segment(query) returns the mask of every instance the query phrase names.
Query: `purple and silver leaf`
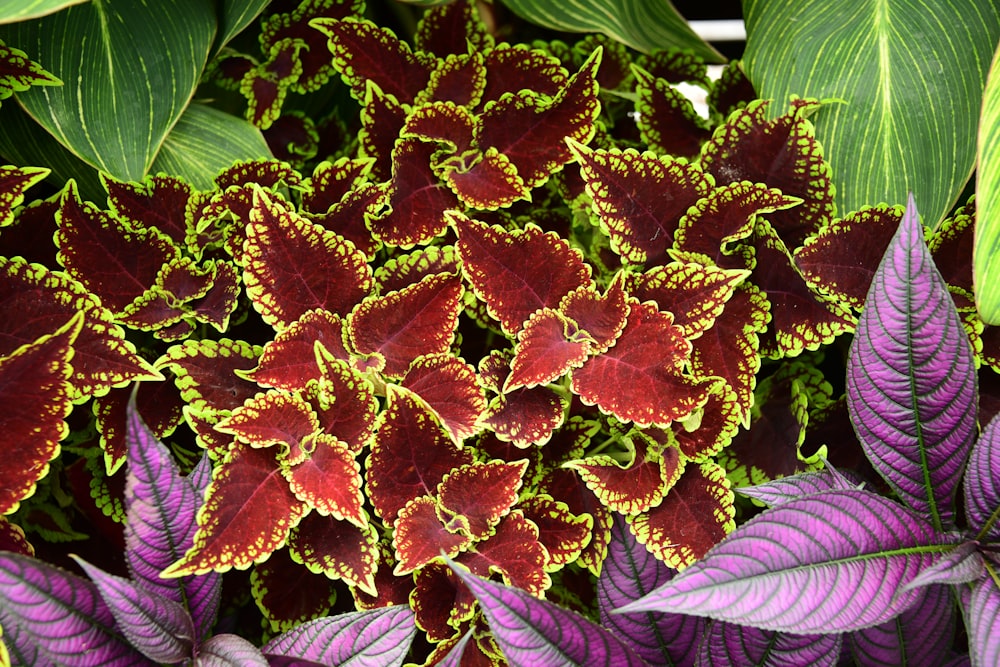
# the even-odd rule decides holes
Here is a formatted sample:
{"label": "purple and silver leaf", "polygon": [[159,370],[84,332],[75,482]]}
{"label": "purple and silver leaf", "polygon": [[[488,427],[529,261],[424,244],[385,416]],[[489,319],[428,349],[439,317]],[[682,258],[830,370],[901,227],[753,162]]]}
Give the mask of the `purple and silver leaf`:
{"label": "purple and silver leaf", "polygon": [[977,539],[984,542],[1000,542],[1000,417],[994,417],[983,430],[979,439],[974,446],[966,469],[964,481],[965,508],[969,527],[977,533]]}
{"label": "purple and silver leaf", "polygon": [[702,667],[742,667],[746,665],[767,665],[771,667],[795,667],[806,665],[813,667],[835,667],[838,663],[842,645],[841,634],[801,635],[772,631],[715,620],[710,625],[699,647],[699,659],[697,664]]}
{"label": "purple and silver leaf", "polygon": [[938,530],[954,524],[954,499],[976,432],[978,395],[974,356],[953,301],[925,243],[913,197],[873,279],[847,359],[847,389],[849,413],[868,459],[907,505],[930,516]]}
{"label": "purple and silver leaf", "polygon": [[236,635],[223,633],[212,637],[206,641],[199,647],[197,656],[193,663],[194,667],[269,667],[269,663],[260,650],[247,640]]}
{"label": "purple and silver leaf", "polygon": [[[216,618],[220,597],[221,575],[216,573],[163,580],[159,574],[182,557],[192,545],[197,526],[195,518],[202,501],[203,486],[210,475],[211,461],[201,461],[188,478],[182,477],[170,453],[145,424],[135,408],[134,395],[127,409],[127,470],[125,496],[126,512],[126,561],[133,579],[152,591],[186,606],[194,623],[197,641],[206,637]],[[195,484],[202,488],[196,491]]]}
{"label": "purple and silver leaf", "polygon": [[939,535],[926,518],[879,495],[860,489],[830,491],[791,500],[752,518],[707,553],[705,557],[644,598],[617,611],[666,611],[701,615],[745,625],[804,634],[818,634],[851,631],[887,621],[906,609],[919,595],[918,590],[899,594],[899,589],[953,548],[954,537]]}
{"label": "purple and silver leaf", "polygon": [[194,490],[197,498],[204,498],[205,492],[211,480],[213,465],[211,457],[207,455],[202,455],[198,462],[191,471],[185,478]]}
{"label": "purple and silver leaf", "polygon": [[271,660],[273,656],[298,658],[330,665],[355,664],[376,667],[390,667],[402,665],[416,632],[413,613],[408,606],[398,605],[361,612],[345,613],[337,616],[320,618],[302,624],[268,642],[262,650]]}
{"label": "purple and silver leaf", "polygon": [[979,666],[1000,665],[1000,641],[996,641],[1000,634],[1000,584],[997,577],[996,565],[993,565],[993,576],[984,577],[974,584],[970,595],[964,596],[967,600],[965,617],[969,636],[970,654],[973,665]]}
{"label": "purple and silver leaf", "polygon": [[958,584],[974,582],[985,573],[983,556],[978,550],[979,543],[972,541],[967,541],[959,545],[952,551],[922,572],[901,590],[905,591],[933,584]]}
{"label": "purple and silver leaf", "polygon": [[640,612],[632,614],[613,614],[613,610],[641,598],[673,578],[674,570],[655,557],[637,541],[622,515],[615,511],[608,550],[597,585],[597,600],[601,624],[627,642],[638,655],[651,665],[662,663],[666,658],[674,665],[693,664],[697,655],[697,648],[706,626],[706,619],[690,615],[656,612]]}
{"label": "purple and silver leaf", "polygon": [[524,590],[481,578],[449,560],[450,567],[475,596],[487,620],[493,636],[507,661],[512,665],[543,665],[551,667],[646,667],[645,661],[616,635],[578,614],[548,601],[536,598]]}
{"label": "purple and silver leaf", "polygon": [[749,487],[739,488],[735,491],[747,497],[752,498],[772,507],[792,499],[815,493],[839,489],[846,490],[859,488],[859,484],[852,481],[849,477],[837,470],[827,463],[824,471],[801,473],[780,478],[761,484]]}
{"label": "purple and silver leaf", "polygon": [[146,666],[154,664],[125,642],[116,628],[114,617],[92,582],[28,556],[0,551],[0,625],[14,665],[43,666],[87,667],[97,664],[110,667]]}
{"label": "purple and silver leaf", "polygon": [[856,664],[862,667],[890,667],[901,665],[912,667],[935,667],[944,663],[950,649],[957,620],[955,603],[950,586],[938,585],[921,589],[919,598],[896,618],[881,624],[852,633],[846,636],[849,641]]}
{"label": "purple and silver leaf", "polygon": [[472,629],[466,632],[451,649],[448,653],[437,665],[437,667],[460,667],[466,646],[472,638]]}
{"label": "purple and silver leaf", "polygon": [[73,557],[94,583],[117,622],[120,629],[132,646],[152,660],[163,663],[175,664],[191,658],[194,645],[194,629],[190,615],[181,604],[145,588],[130,580],[109,574],[78,557]]}

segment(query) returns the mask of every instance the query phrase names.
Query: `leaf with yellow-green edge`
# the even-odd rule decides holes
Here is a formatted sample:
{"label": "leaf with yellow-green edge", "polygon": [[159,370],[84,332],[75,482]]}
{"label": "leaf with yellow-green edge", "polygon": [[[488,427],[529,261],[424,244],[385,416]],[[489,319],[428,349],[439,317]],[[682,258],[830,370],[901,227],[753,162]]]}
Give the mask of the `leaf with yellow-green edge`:
{"label": "leaf with yellow-green edge", "polygon": [[687,466],[684,473],[658,506],[628,519],[629,527],[639,542],[658,558],[676,569],[682,569],[702,558],[709,549],[735,529],[734,493],[722,467],[710,460],[700,464]]}
{"label": "leaf with yellow-green edge", "polygon": [[576,560],[590,541],[594,522],[593,517],[588,514],[577,515],[571,512],[567,504],[557,500],[546,494],[536,494],[519,501],[517,507],[524,513],[525,517],[539,527],[539,540],[546,549],[549,555],[546,571],[553,572]]}
{"label": "leaf with yellow-green edge", "polygon": [[0,227],[8,226],[14,222],[14,209],[22,203],[25,191],[32,186],[48,176],[50,170],[42,168],[5,166],[0,166]]}
{"label": "leaf with yellow-green edge", "polygon": [[319,513],[348,521],[363,529],[368,524],[362,508],[364,498],[361,491],[362,482],[359,465],[354,454],[346,443],[332,435],[317,432],[303,438],[291,452],[296,458],[283,461],[283,472],[294,495]]}
{"label": "leaf with yellow-green edge", "polygon": [[10,355],[20,346],[34,342],[42,335],[57,330],[80,311],[85,315],[83,328],[73,343],[74,354],[70,381],[74,403],[87,397],[103,395],[112,388],[139,379],[162,380],[162,376],[136,353],[134,345],[125,339],[124,331],[115,323],[109,310],[102,306],[99,299],[78,282],[63,272],[53,272],[39,264],[30,264],[19,257],[0,258],[0,356]]}
{"label": "leaf with yellow-green edge", "polygon": [[244,279],[247,294],[265,322],[281,331],[309,310],[320,307],[343,316],[368,294],[373,284],[371,270],[364,255],[350,241],[299,216],[259,187],[254,193],[243,251]]}
{"label": "leaf with yellow-green edge", "polygon": [[470,42],[476,53],[489,52],[495,41],[484,22],[476,4],[471,2],[437,3],[437,6],[424,12],[420,18],[414,38],[414,42],[417,48],[443,58],[452,54],[467,54]]}
{"label": "leaf with yellow-green edge", "polygon": [[482,428],[478,420],[485,411],[487,405],[483,390],[474,368],[449,352],[420,356],[411,363],[402,381],[402,386],[410,390],[437,415],[442,426],[456,445],[460,445],[464,440],[472,436]]}
{"label": "leaf with yellow-green edge", "polygon": [[521,199],[530,200],[530,187],[525,183],[511,159],[496,148],[491,146],[480,152],[474,150],[437,162],[432,165],[438,175],[467,207],[484,210],[494,210],[505,207]]}
{"label": "leaf with yellow-green edge", "polygon": [[140,181],[147,174],[164,139],[183,112],[199,82],[214,36],[217,22],[214,8],[198,0],[172,0],[154,3],[138,3],[118,1],[82,3],[50,16],[0,27],[0,40],[23,50],[33,59],[46,64],[53,74],[75,84],[59,87],[37,87],[19,94],[18,99],[28,112],[65,146],[93,166],[121,180]]}
{"label": "leaf with yellow-green edge", "polygon": [[611,0],[580,0],[569,6],[554,0],[504,0],[504,4],[521,17],[546,27],[566,32],[600,32],[640,52],[649,53],[655,50],[670,47],[689,49],[704,60],[714,63],[724,62],[724,58],[712,47],[697,36],[684,19],[670,3],[650,0],[630,0],[626,2]]}
{"label": "leaf with yellow-green edge", "polygon": [[387,293],[418,282],[426,276],[439,273],[453,273],[459,271],[460,265],[454,245],[420,247],[407,254],[398,255],[389,259],[374,270],[374,276],[379,293]]}
{"label": "leaf with yellow-green edge", "polygon": [[700,116],[689,99],[666,79],[654,75],[633,65],[633,70],[636,80],[636,120],[642,139],[650,150],[656,153],[688,158],[698,157],[702,144],[711,136],[711,126],[708,120]]}
{"label": "leaf with yellow-green edge", "polygon": [[366,521],[365,528],[360,528],[352,523],[314,512],[306,516],[293,528],[288,540],[289,552],[293,560],[302,564],[315,573],[321,573],[331,579],[339,579],[371,596],[376,596],[375,576],[379,561],[377,528]]}
{"label": "leaf with yellow-green edge", "polygon": [[267,53],[267,59],[245,73],[240,85],[240,92],[247,100],[246,117],[254,126],[266,131],[281,114],[281,108],[290,89],[298,80],[302,72],[302,63],[299,57],[304,45],[301,40],[291,39],[283,39],[271,46]]}
{"label": "leaf with yellow-green edge", "polygon": [[258,394],[246,401],[215,425],[215,430],[235,436],[252,447],[265,447],[281,444],[286,445],[285,453],[290,455],[289,450],[296,449],[302,440],[319,429],[319,421],[316,414],[309,405],[299,394],[281,392],[272,390]]}
{"label": "leaf with yellow-green edge", "polygon": [[487,85],[483,97],[484,102],[498,99],[506,93],[513,93],[524,88],[546,95],[555,95],[564,87],[569,75],[558,59],[546,51],[523,44],[510,44],[502,42],[486,53]]}
{"label": "leaf with yellow-green edge", "polygon": [[432,496],[422,496],[411,499],[400,511],[394,524],[393,544],[396,550],[398,562],[393,572],[396,576],[406,575],[423,566],[440,558],[443,553],[449,557],[453,557],[472,543],[472,538],[464,531],[452,531],[443,524],[436,511],[438,503]]}
{"label": "leaf with yellow-green edge", "polygon": [[344,342],[343,317],[322,309],[314,309],[306,312],[264,345],[257,367],[248,371],[239,371],[237,375],[266,387],[273,387],[292,391],[304,388],[308,381],[320,377],[321,373],[315,357],[315,344],[319,343],[336,358],[347,359],[351,356]]}
{"label": "leaf with yellow-green edge", "polygon": [[7,411],[2,421],[4,430],[18,445],[16,456],[3,456],[0,466],[0,515],[10,514],[18,508],[20,501],[32,495],[37,482],[48,474],[50,461],[60,453],[59,443],[70,431],[64,420],[71,410],[70,362],[73,352],[72,344],[82,329],[84,316],[78,313],[55,332],[43,335],[30,344],[24,345],[0,359],[0,397]]}
{"label": "leaf with yellow-green edge", "polygon": [[368,445],[374,433],[378,404],[370,374],[358,370],[344,360],[331,358],[321,351],[321,346],[317,344],[317,358],[321,371],[320,377],[307,383],[303,394],[318,415],[322,432],[335,436],[347,445],[355,455]]}
{"label": "leaf with yellow-green edge", "polygon": [[261,562],[284,544],[290,531],[308,511],[308,506],[291,492],[275,456],[279,454],[278,448],[257,449],[238,444],[231,448],[221,464],[214,468],[204,504],[197,514],[198,529],[192,546],[182,558],[165,569],[161,575],[166,578],[202,574],[212,571],[225,572],[232,568],[245,569],[256,562]]}
{"label": "leaf with yellow-green edge", "polygon": [[734,390],[724,382],[717,382],[710,391],[706,403],[691,417],[681,422],[674,422],[671,426],[670,442],[674,443],[688,461],[702,462],[716,455],[730,444],[734,436],[739,432],[742,421],[742,407]]}
{"label": "leaf with yellow-green edge", "polygon": [[1000,325],[1000,49],[996,50],[986,83],[979,120],[978,139],[978,161],[976,188],[979,212],[976,224],[973,254],[973,262],[976,305],[985,323],[992,325]]}
{"label": "leaf with yellow-green edge", "polygon": [[570,143],[580,165],[580,172],[592,201],[592,206],[603,230],[610,236],[612,249],[628,263],[655,265],[666,262],[666,250],[670,248],[681,220],[690,206],[710,192],[714,181],[697,167],[682,160],[656,155],[650,152],[639,153],[633,149],[594,150],[578,144]]}
{"label": "leaf with yellow-green edge", "polygon": [[260,356],[262,348],[242,341],[223,338],[218,340],[204,339],[199,341],[189,340],[168,349],[156,363],[156,367],[170,369],[175,375],[174,381],[183,399],[193,411],[213,413],[222,412],[227,414],[254,396],[260,388],[256,383],[245,380],[237,371],[247,371],[255,367]]}
{"label": "leaf with yellow-green edge", "polygon": [[486,85],[486,71],[484,57],[481,51],[475,51],[471,53],[450,54],[438,63],[431,75],[427,87],[416,96],[415,105],[430,100],[451,101],[471,108],[479,105]]}
{"label": "leaf with yellow-green edge", "polygon": [[517,501],[518,494],[523,484],[523,477],[528,465],[527,458],[512,462],[496,460],[483,463],[476,462],[458,467],[444,476],[437,488],[437,514],[448,530],[463,533],[475,541],[486,538]]}
{"label": "leaf with yellow-green edge", "polygon": [[270,555],[267,560],[254,566],[250,574],[250,592],[258,608],[263,615],[270,631],[276,633],[287,631],[305,622],[321,616],[327,616],[336,600],[336,590],[328,579],[318,576],[289,555],[288,550],[280,549]]}
{"label": "leaf with yellow-green edge", "polygon": [[579,564],[596,576],[600,575],[608,550],[613,520],[611,511],[599,501],[592,491],[587,487],[576,472],[565,468],[557,468],[547,473],[538,486],[540,492],[550,495],[559,502],[565,503],[573,514],[590,516],[594,521],[589,541],[583,548],[578,560]]}
{"label": "leaf with yellow-green edge", "polygon": [[783,105],[792,94],[845,102],[824,107],[815,117],[816,135],[833,170],[836,209],[849,212],[874,203],[904,204],[910,190],[915,193],[921,211],[932,229],[945,216],[971,175],[975,158],[975,137],[986,73],[1000,34],[1000,7],[990,1],[933,0],[923,3],[901,0],[872,3],[861,0],[832,4],[820,0],[767,2],[752,0],[743,6],[748,36],[743,66],[759,95]]}
{"label": "leaf with yellow-green edge", "polygon": [[611,510],[627,515],[632,515],[645,511],[661,502],[664,496],[684,472],[685,463],[678,448],[670,446],[664,447],[641,431],[633,431],[622,440],[629,451],[630,460],[619,462],[612,456],[601,454],[570,462],[563,465],[577,471],[584,482],[604,505]]}
{"label": "leaf with yellow-green edge", "polygon": [[531,315],[518,333],[518,340],[511,363],[511,372],[504,383],[503,392],[507,393],[523,387],[528,389],[553,382],[574,368],[580,368],[590,355],[593,341],[589,333],[559,311],[549,308],[542,308]]}

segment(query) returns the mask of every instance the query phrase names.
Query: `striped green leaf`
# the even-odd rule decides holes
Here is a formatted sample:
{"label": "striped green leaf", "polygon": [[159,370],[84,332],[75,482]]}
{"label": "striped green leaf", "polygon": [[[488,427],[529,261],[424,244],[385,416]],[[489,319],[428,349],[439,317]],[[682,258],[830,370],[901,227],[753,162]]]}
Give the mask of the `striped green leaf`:
{"label": "striped green leaf", "polygon": [[0,23],[9,23],[37,18],[55,12],[72,5],[80,4],[89,0],[0,0]]}
{"label": "striped green leaf", "polygon": [[977,214],[973,255],[973,267],[976,302],[981,317],[987,324],[994,325],[1000,324],[1000,48],[994,58],[983,100],[978,139]]}
{"label": "striped green leaf", "polygon": [[709,45],[700,39],[668,0],[502,0],[505,5],[522,18],[548,28],[569,32],[600,32],[634,49],[646,53],[671,47],[686,48],[708,62],[721,63],[726,59]]}
{"label": "striped green leaf", "polygon": [[915,192],[926,223],[933,226],[945,216],[972,174],[980,103],[990,59],[1000,36],[1000,5],[990,0],[843,0],[747,0],[743,3],[749,38],[743,66],[760,96],[786,102],[790,94],[843,101],[823,108],[812,119],[833,171],[838,211],[845,212],[876,203],[903,204],[909,191]]}
{"label": "striped green leaf", "polygon": [[18,95],[18,100],[38,123],[81,159],[122,181],[142,181],[166,136],[185,109],[200,78],[215,33],[216,19],[213,4],[198,0],[105,0],[76,6],[36,20],[0,26],[0,37],[6,44],[20,49],[70,86],[32,89]]}

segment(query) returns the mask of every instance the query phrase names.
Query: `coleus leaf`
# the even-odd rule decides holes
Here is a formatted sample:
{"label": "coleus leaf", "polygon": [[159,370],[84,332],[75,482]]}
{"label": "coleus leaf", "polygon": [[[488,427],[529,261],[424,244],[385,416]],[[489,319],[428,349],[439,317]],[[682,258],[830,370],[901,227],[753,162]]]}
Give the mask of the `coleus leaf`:
{"label": "coleus leaf", "polygon": [[[411,109],[411,105],[404,105],[391,94],[384,93],[378,85],[370,80],[366,82],[366,88],[361,115],[362,127],[358,134],[358,153],[361,158],[374,160],[368,178],[374,182],[384,182],[393,177],[394,147]],[[421,166],[426,167],[430,163],[416,159],[413,167],[419,170]],[[425,149],[434,150],[434,145],[425,145]],[[415,149],[416,145],[410,147],[411,154]],[[440,191],[449,192],[446,187]],[[424,173],[430,170],[420,170]]]}
{"label": "coleus leaf", "polygon": [[331,359],[318,353],[317,357],[321,370],[321,377],[307,385],[304,393],[319,416],[320,425],[324,433],[335,436],[349,447],[352,452],[357,453],[368,444],[374,431],[376,414],[378,407],[371,382],[359,371],[341,359]]}
{"label": "coleus leaf", "polygon": [[594,524],[593,516],[587,514],[577,515],[572,513],[566,503],[554,499],[546,494],[538,494],[518,501],[517,507],[526,517],[539,528],[539,539],[549,555],[547,569],[553,571],[576,560],[590,541]]}
{"label": "coleus leaf", "polygon": [[642,666],[646,664],[622,639],[581,616],[547,601],[539,600],[522,590],[480,578],[452,563],[451,568],[476,597],[489,623],[492,633],[508,661],[513,664],[543,664],[564,667],[586,665]]}
{"label": "coleus leaf", "polygon": [[236,436],[253,447],[265,447],[283,443],[287,449],[297,448],[302,440],[319,429],[319,421],[316,414],[309,405],[299,394],[271,391],[255,395],[214,426],[216,430]]}
{"label": "coleus leaf", "polygon": [[248,371],[254,367],[262,349],[240,340],[222,339],[185,340],[183,344],[172,346],[157,362],[158,366],[170,369],[175,375],[174,381],[190,411],[201,412],[230,411],[255,395],[259,389],[256,383],[245,380],[237,371]]}
{"label": "coleus leaf", "polygon": [[247,293],[264,320],[280,331],[313,308],[323,308],[343,316],[368,294],[372,286],[372,275],[365,256],[349,241],[334,232],[328,231],[288,210],[285,206],[258,188],[254,195],[243,253],[244,277]]}
{"label": "coleus leaf", "polygon": [[728,447],[739,431],[741,422],[741,409],[736,394],[725,383],[716,383],[711,390],[705,403],[697,412],[697,416],[680,422],[675,422],[670,426],[671,439],[687,460],[701,463]]}
{"label": "coleus leaf", "polygon": [[[0,43],[0,100],[9,98],[14,92],[24,92],[34,85],[46,86],[61,85],[62,81],[42,68],[39,64],[29,59],[24,51]],[[5,12],[7,21],[17,20],[10,16],[9,12]],[[31,17],[22,14],[22,20]]]}
{"label": "coleus leaf", "polygon": [[451,189],[466,207],[484,210],[494,210],[507,206],[520,199],[527,199],[531,188],[518,173],[517,168],[508,156],[502,153],[495,147],[490,146],[480,152],[473,149],[467,152],[433,164],[438,175]]}
{"label": "coleus leaf", "polygon": [[483,53],[478,50],[469,53],[448,54],[438,61],[430,76],[427,87],[417,95],[415,102],[419,104],[428,101],[442,101],[451,102],[468,107],[476,107],[479,103],[486,84],[486,71]]}
{"label": "coleus leaf", "polygon": [[956,609],[951,587],[943,585],[933,585],[922,589],[916,600],[897,617],[884,623],[855,631],[845,636],[858,663],[875,667],[908,664],[932,666],[944,663],[949,649],[949,639],[954,636],[956,621]]}
{"label": "coleus leaf", "polygon": [[436,510],[438,503],[432,496],[421,496],[412,499],[400,510],[394,522],[393,546],[395,547],[398,563],[393,572],[397,576],[403,576],[443,556],[453,557],[473,543],[467,532],[451,531],[443,523]]}
{"label": "coleus leaf", "polygon": [[[900,594],[898,589],[951,548],[952,539],[939,534],[925,518],[877,494],[861,490],[838,490],[791,500],[750,519],[711,552],[660,589],[621,611],[668,611],[701,615],[762,628],[807,634],[851,631],[889,620],[908,607],[920,595],[914,591]],[[766,559],[747,560],[747,553],[768,554]]]}
{"label": "coleus leaf", "polygon": [[752,664],[804,664],[831,667],[837,666],[841,651],[842,639],[840,635],[828,634],[801,635],[767,630],[715,620],[709,626],[699,648],[699,664],[709,667],[725,667]]}
{"label": "coleus leaf", "polygon": [[345,345],[343,317],[323,309],[314,309],[306,312],[295,321],[275,335],[274,339],[264,345],[257,367],[249,371],[242,371],[237,374],[264,386],[293,391],[304,388],[309,380],[321,377],[315,354],[315,344],[319,343],[333,356],[340,359],[347,359],[351,356]]}
{"label": "coleus leaf", "polygon": [[451,345],[461,309],[463,289],[459,274],[437,274],[424,278],[419,282],[400,290],[365,299],[353,309],[347,319],[347,335],[353,349],[364,356],[378,352],[386,359],[383,374],[390,377],[403,375],[412,362],[421,355],[446,352]]}
{"label": "coleus leaf", "polygon": [[710,123],[698,114],[691,101],[665,78],[650,73],[633,65],[632,69],[636,80],[636,104],[637,122],[643,140],[649,149],[657,153],[692,158],[698,155],[702,145],[711,136]]}
{"label": "coleus leaf", "polygon": [[16,524],[10,522],[4,517],[0,517],[0,551],[6,551],[29,556],[35,556],[35,551],[33,545],[28,541],[22,528]]}
{"label": "coleus leaf", "polygon": [[589,542],[584,547],[578,562],[596,576],[600,574],[607,553],[612,523],[612,514],[596,497],[579,478],[575,472],[564,468],[558,468],[548,472],[538,484],[539,488],[545,493],[566,504],[571,512],[578,515],[590,515],[593,519],[593,526]]}
{"label": "coleus leaf", "polygon": [[176,246],[184,247],[187,229],[187,219],[194,213],[188,207],[194,192],[192,186],[179,178],[161,175],[147,177],[143,183],[133,183],[123,182],[102,174],[102,181],[108,193],[108,203],[115,216],[133,226],[152,227],[167,235]]}
{"label": "coleus leaf", "polygon": [[191,617],[180,603],[149,590],[131,580],[109,574],[79,558],[74,558],[94,583],[130,644],[152,660],[163,663],[178,663],[191,657],[194,646],[195,634]]}
{"label": "coleus leaf", "polygon": [[[113,615],[105,604],[93,583],[56,567],[24,555],[2,552],[0,557],[0,623],[5,633],[3,640],[21,665],[61,664],[81,666],[96,662],[113,667],[120,667],[150,664],[147,660],[124,641],[118,633]],[[79,651],[84,645],[87,649],[86,654]]]}
{"label": "coleus leaf", "polygon": [[[14,222],[14,210],[21,204],[26,190],[43,179],[50,173],[48,169],[29,167],[18,167],[8,165],[0,167],[0,227],[6,227]],[[7,48],[0,44],[0,60]],[[0,96],[2,96],[3,84],[0,79]]]}
{"label": "coleus leaf", "polygon": [[160,572],[179,559],[192,544],[197,528],[195,517],[200,505],[205,482],[198,475],[206,477],[212,467],[206,454],[189,477],[183,478],[169,451],[148,428],[137,412],[134,402],[130,402],[127,412],[126,430],[128,467],[126,476],[125,499],[127,518],[124,530],[126,563],[132,578],[150,592],[183,605],[193,621],[196,641],[205,638],[214,623],[220,603],[221,576],[215,573],[171,579],[160,578]]}
{"label": "coleus leaf", "polygon": [[374,667],[397,667],[403,663],[416,632],[412,611],[406,605],[397,605],[366,611],[347,613],[306,622],[267,642],[261,650],[268,656],[284,656],[309,660],[324,664],[345,665],[370,665]]}
{"label": "coleus leaf", "polygon": [[665,563],[656,558],[635,539],[622,516],[615,512],[607,556],[597,584],[597,600],[601,624],[621,638],[627,640],[632,648],[650,665],[663,663],[665,657],[673,665],[694,664],[698,643],[705,630],[706,622],[703,618],[683,614],[662,612],[612,613],[615,609],[640,599],[671,579],[675,574]]}
{"label": "coleus leaf", "polygon": [[581,367],[590,355],[592,339],[587,332],[559,311],[551,308],[543,308],[530,315],[517,335],[518,341],[510,372],[503,387],[505,393],[524,387],[529,389],[555,381],[572,369]]}
{"label": "coleus leaf", "polygon": [[383,188],[371,183],[363,183],[350,191],[341,200],[336,202],[325,212],[313,214],[303,212],[304,216],[339,234],[353,243],[367,258],[372,258],[381,245],[373,236],[368,226],[368,221],[374,218],[387,203],[386,194]]}
{"label": "coleus leaf", "polygon": [[334,436],[324,433],[315,433],[306,437],[297,445],[302,454],[293,462],[288,462],[288,468],[282,468],[290,488],[297,498],[321,514],[328,514],[340,519],[344,519],[364,530],[367,522],[362,510],[363,498],[361,487],[360,467],[348,445]]}
{"label": "coleus leaf", "polygon": [[666,250],[671,246],[680,221],[692,204],[708,194],[712,187],[712,180],[697,167],[680,160],[658,156],[650,152],[639,153],[633,149],[594,150],[578,144],[570,143],[580,166],[580,171],[602,229],[610,236],[612,249],[627,262],[652,266],[664,263]]}
{"label": "coleus leaf", "polygon": [[516,334],[531,313],[545,306],[555,308],[567,293],[590,282],[592,272],[579,253],[554,233],[546,233],[530,222],[523,230],[509,231],[469,219],[460,213],[449,213],[459,239],[456,246],[462,261],[462,271],[478,298],[485,302],[489,313],[499,321],[505,333]]}
{"label": "coleus leaf", "polygon": [[438,417],[442,426],[457,445],[480,430],[479,418],[486,409],[486,400],[475,369],[460,359],[448,353],[421,355],[411,363],[401,385],[416,394]]}
{"label": "coleus leaf", "polygon": [[470,42],[478,52],[490,52],[495,39],[489,32],[474,4],[463,2],[436,5],[427,9],[420,18],[414,40],[418,49],[443,57],[452,54],[459,55],[468,53]]}
{"label": "coleus leaf", "polygon": [[330,580],[317,574],[293,559],[288,550],[280,549],[271,554],[267,560],[254,566],[250,575],[251,594],[272,633],[290,629],[303,622],[326,615],[336,600],[336,592]]}
{"label": "coleus leaf", "polygon": [[523,476],[528,465],[527,459],[514,462],[490,461],[485,463],[475,462],[457,468],[447,474],[440,482],[437,489],[438,504],[437,508],[439,517],[449,530],[461,532],[476,540],[487,537],[503,516],[507,514],[516,501],[523,482]]}
{"label": "coleus leaf", "polygon": [[84,312],[84,324],[73,345],[72,397],[75,401],[87,396],[104,394],[111,388],[138,379],[161,380],[162,376],[136,354],[134,346],[125,339],[123,330],[113,322],[113,316],[83,285],[61,272],[53,272],[41,265],[30,264],[18,257],[8,258],[0,257],[0,322],[5,322],[0,335],[0,355],[9,355],[24,344],[33,343],[39,335],[57,330],[79,312]]}
{"label": "coleus leaf", "polygon": [[237,444],[231,449],[221,465],[215,468],[206,496],[205,504],[198,513],[198,528],[192,546],[179,561],[175,562],[161,574],[166,577],[202,574],[212,571],[224,572],[233,567],[244,569],[262,560],[285,543],[290,529],[308,512],[308,506],[292,493],[276,459],[276,448],[255,449]]}
{"label": "coleus leaf", "polygon": [[847,387],[851,417],[866,454],[881,475],[909,506],[930,516],[935,526],[948,526],[954,521],[954,499],[965,463],[975,439],[977,407],[977,380],[973,356],[951,298],[925,244],[912,195],[899,227],[875,275],[847,361]]}
{"label": "coleus leaf", "polygon": [[68,434],[69,428],[64,420],[71,410],[70,362],[73,352],[73,344],[83,325],[83,315],[78,313],[55,332],[41,336],[37,341],[20,347],[9,355],[0,358],[0,399],[9,409],[3,420],[5,432],[18,443],[16,456],[6,456],[0,462],[0,515],[10,514],[18,508],[21,501],[33,494],[37,483],[49,473],[49,464],[60,452],[59,442]]}
{"label": "coleus leaf", "polygon": [[513,93],[524,88],[545,95],[554,96],[566,86],[569,75],[558,59],[545,51],[522,44],[510,44],[501,42],[487,52],[485,58],[487,70],[487,85],[483,95],[483,102],[500,99],[505,93]]}
{"label": "coleus leaf", "polygon": [[977,532],[977,539],[993,542],[1000,542],[1000,474],[997,469],[1000,463],[1000,421],[995,417],[983,430],[972,450],[964,476],[964,505],[969,526]]}
{"label": "coleus leaf", "polygon": [[566,396],[546,387],[520,388],[507,393],[499,392],[510,372],[508,356],[495,350],[480,362],[480,375],[485,386],[498,394],[490,403],[482,417],[482,422],[492,429],[499,439],[513,443],[520,448],[547,442],[557,428],[563,424],[569,401]]}
{"label": "coleus leaf", "polygon": [[330,579],[339,579],[371,596],[377,595],[375,577],[378,566],[378,535],[375,526],[368,522],[362,529],[353,523],[313,512],[306,516],[293,528],[288,541],[289,553],[293,560],[306,566],[310,571],[323,574]]}

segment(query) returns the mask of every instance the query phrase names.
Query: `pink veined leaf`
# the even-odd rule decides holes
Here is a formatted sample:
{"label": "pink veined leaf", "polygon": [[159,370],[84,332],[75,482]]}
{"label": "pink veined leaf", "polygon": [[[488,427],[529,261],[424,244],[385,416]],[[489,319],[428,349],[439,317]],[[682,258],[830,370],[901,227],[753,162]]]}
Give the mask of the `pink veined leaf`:
{"label": "pink veined leaf", "polygon": [[713,621],[709,626],[699,648],[698,664],[707,667],[728,667],[736,665],[757,664],[809,665],[820,667],[835,667],[841,654],[842,642],[841,634],[821,634],[805,635],[766,630],[724,621]]}

